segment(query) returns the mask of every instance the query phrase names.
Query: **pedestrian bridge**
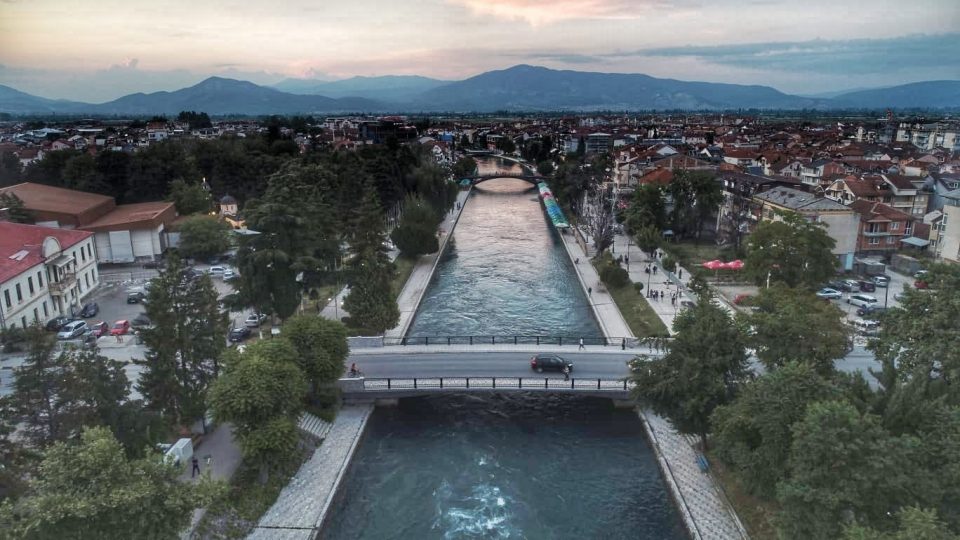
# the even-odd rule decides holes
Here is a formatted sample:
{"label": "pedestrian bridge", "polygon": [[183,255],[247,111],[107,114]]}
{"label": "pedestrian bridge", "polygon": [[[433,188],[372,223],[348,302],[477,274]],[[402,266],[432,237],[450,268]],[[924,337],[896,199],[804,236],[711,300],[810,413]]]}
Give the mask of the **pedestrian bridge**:
{"label": "pedestrian bridge", "polygon": [[565,379],[561,376],[549,377],[425,377],[403,378],[381,378],[347,377],[339,380],[339,385],[344,402],[357,403],[450,393],[482,393],[513,392],[571,394],[609,398],[617,401],[632,402],[633,383],[626,379],[576,378]]}
{"label": "pedestrian bridge", "polygon": [[535,186],[541,182],[545,182],[551,179],[538,175],[500,172],[498,173],[489,173],[462,177],[462,180],[468,180],[475,185],[488,180],[503,178],[510,178],[523,180]]}

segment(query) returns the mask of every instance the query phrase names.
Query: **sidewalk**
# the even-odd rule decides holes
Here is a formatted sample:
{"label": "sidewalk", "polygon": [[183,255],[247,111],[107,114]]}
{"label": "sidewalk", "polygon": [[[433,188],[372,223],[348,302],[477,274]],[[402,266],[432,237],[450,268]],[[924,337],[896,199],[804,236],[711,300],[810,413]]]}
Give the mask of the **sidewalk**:
{"label": "sidewalk", "polygon": [[578,278],[584,291],[588,297],[594,316],[601,328],[602,333],[609,338],[635,337],[632,331],[622,316],[612,297],[606,290],[589,258],[575,239],[572,232],[561,232],[560,237],[576,270]]}
{"label": "sidewalk", "polygon": [[[195,482],[207,475],[212,479],[228,482],[240,464],[242,458],[240,449],[234,441],[231,424],[220,424],[212,431],[203,437],[199,444],[194,449],[194,456],[198,458],[201,472],[197,477],[191,479],[192,466],[190,462],[185,464],[185,469],[178,479],[183,482]],[[190,538],[195,528],[205,514],[207,508],[199,508],[194,511],[189,528],[182,534],[180,538]]]}

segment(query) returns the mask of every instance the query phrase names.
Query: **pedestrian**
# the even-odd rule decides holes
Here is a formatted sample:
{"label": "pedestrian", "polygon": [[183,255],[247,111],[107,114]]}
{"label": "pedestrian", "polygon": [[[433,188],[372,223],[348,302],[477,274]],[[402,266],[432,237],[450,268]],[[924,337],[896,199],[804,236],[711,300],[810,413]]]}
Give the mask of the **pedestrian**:
{"label": "pedestrian", "polygon": [[622,338],[621,349],[624,350],[625,350],[625,338]]}
{"label": "pedestrian", "polygon": [[570,379],[570,370],[569,366],[565,365],[563,369],[564,379],[565,381]]}
{"label": "pedestrian", "polygon": [[664,291],[661,290],[660,293],[660,299],[663,300],[664,296]]}
{"label": "pedestrian", "polygon": [[581,337],[579,340],[579,345],[578,350],[584,350],[585,348],[584,343],[584,339]]}
{"label": "pedestrian", "polygon": [[682,268],[678,268],[678,279],[681,279],[682,281],[682,275],[683,271]]}
{"label": "pedestrian", "polygon": [[193,478],[201,473],[200,471],[200,467],[198,458],[195,456],[193,457],[192,458],[192,465],[191,478]]}
{"label": "pedestrian", "polygon": [[650,267],[651,266],[647,265],[644,270],[646,274],[650,274],[651,272]]}
{"label": "pedestrian", "polygon": [[588,295],[591,296],[592,296],[592,287],[588,287]]}
{"label": "pedestrian", "polygon": [[625,264],[626,263],[629,267],[629,257],[627,256],[628,257],[624,257]]}
{"label": "pedestrian", "polygon": [[575,258],[575,264],[579,264],[579,258]]}
{"label": "pedestrian", "polygon": [[652,268],[652,272],[655,276],[657,273],[657,267],[655,264]]}
{"label": "pedestrian", "polygon": [[119,334],[116,334],[116,342],[118,343],[123,343],[122,334],[117,333]]}

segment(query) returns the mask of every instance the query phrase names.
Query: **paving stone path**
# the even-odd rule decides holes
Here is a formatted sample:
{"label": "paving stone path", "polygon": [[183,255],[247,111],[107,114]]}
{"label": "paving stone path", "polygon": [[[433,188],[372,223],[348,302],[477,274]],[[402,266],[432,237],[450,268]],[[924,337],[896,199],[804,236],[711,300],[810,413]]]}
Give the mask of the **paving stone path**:
{"label": "paving stone path", "polygon": [[345,474],[368,419],[373,410],[373,405],[343,406],[326,435],[322,444],[285,487],[274,504],[264,515],[248,538],[255,540],[310,540],[321,527],[341,480]]}

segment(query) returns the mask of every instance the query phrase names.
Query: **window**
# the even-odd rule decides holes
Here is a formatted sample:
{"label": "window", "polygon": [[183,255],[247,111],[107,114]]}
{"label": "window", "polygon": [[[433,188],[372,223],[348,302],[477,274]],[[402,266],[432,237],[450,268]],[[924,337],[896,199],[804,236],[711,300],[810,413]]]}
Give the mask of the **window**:
{"label": "window", "polygon": [[92,259],[93,258],[92,251],[92,244],[88,244],[87,247],[88,256]]}
{"label": "window", "polygon": [[90,287],[90,284],[89,273],[90,272],[86,273],[84,277],[85,277],[86,286],[89,290]]}
{"label": "window", "polygon": [[39,315],[38,308],[34,307],[33,310],[34,322],[39,322],[40,320]]}
{"label": "window", "polygon": [[47,302],[45,301],[43,301],[42,305],[44,316],[45,319],[49,317],[48,307],[47,306]]}
{"label": "window", "polygon": [[28,277],[28,289],[31,296],[34,294],[34,288],[33,281],[32,277]]}
{"label": "window", "polygon": [[877,237],[873,237],[869,239],[869,244],[872,245],[879,245],[880,243],[880,239]]}
{"label": "window", "polygon": [[43,287],[42,273],[43,272],[39,271],[37,273],[37,279],[38,287],[41,288]]}
{"label": "window", "polygon": [[25,316],[22,316],[21,319],[22,326],[23,328],[27,328],[28,326],[27,321]]}
{"label": "window", "polygon": [[4,292],[4,296],[6,307],[9,308],[12,306],[11,299],[9,291],[9,289],[5,289]]}
{"label": "window", "polygon": [[899,230],[900,224],[899,222],[893,222],[891,223],[890,224],[890,230],[893,231]]}
{"label": "window", "polygon": [[16,284],[15,286],[17,297],[18,303],[22,303],[23,302],[23,298],[21,286],[20,284]]}
{"label": "window", "polygon": [[891,236],[887,237],[887,242],[885,242],[889,245],[891,245],[895,244],[896,240],[896,237],[894,236]]}
{"label": "window", "polygon": [[80,251],[81,255],[81,261],[85,263],[86,261],[86,253],[84,249],[82,247]]}

